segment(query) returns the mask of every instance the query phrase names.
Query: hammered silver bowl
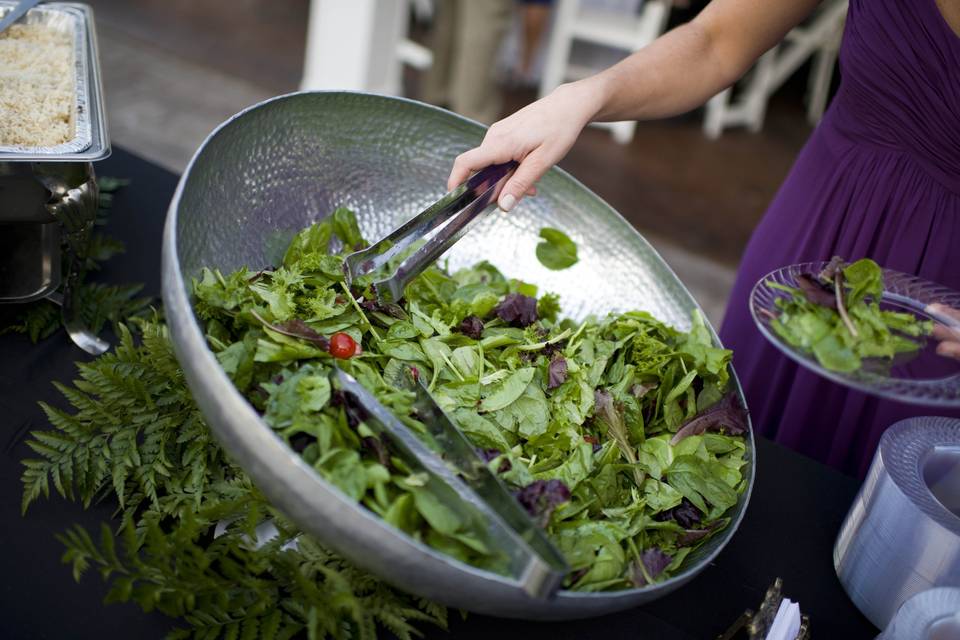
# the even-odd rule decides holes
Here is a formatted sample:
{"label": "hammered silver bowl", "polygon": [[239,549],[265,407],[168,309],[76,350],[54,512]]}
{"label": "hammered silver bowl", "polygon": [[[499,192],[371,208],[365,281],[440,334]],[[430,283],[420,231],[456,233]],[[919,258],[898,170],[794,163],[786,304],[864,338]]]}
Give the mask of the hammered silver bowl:
{"label": "hammered silver bowl", "polygon": [[[733,536],[745,512],[753,484],[755,446],[748,435],[747,489],[729,515],[731,525],[690,555],[676,577],[644,588],[598,593],[561,591],[548,600],[531,597],[509,578],[467,566],[400,533],[329,485],[273,432],[234,387],[208,347],[191,305],[191,280],[204,266],[228,271],[242,267],[259,268],[278,263],[292,234],[343,205],[355,210],[366,238],[380,237],[442,195],[453,157],[480,142],[485,128],[450,112],[406,99],[348,92],[311,92],[276,97],[241,112],[217,128],[200,147],[180,181],[168,213],[163,244],[163,297],[174,347],[195,398],[217,438],[273,503],[306,531],[359,566],[402,589],[451,606],[486,614],[527,619],[570,619],[600,615],[649,602],[681,587],[705,568]],[[443,257],[453,269],[487,259],[506,274],[559,294],[566,315],[575,318],[633,309],[645,310],[679,329],[688,329],[697,303],[656,251],[611,207],[567,173],[554,168],[540,181],[538,197],[526,199],[510,214],[490,213]],[[540,227],[562,228],[579,245],[579,263],[564,271],[548,271],[534,257]]]}

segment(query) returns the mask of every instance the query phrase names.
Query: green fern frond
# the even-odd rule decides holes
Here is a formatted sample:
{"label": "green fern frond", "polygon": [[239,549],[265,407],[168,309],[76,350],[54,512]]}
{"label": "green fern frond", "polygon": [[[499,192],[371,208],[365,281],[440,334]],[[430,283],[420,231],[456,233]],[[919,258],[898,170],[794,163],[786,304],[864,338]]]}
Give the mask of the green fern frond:
{"label": "green fern frond", "polygon": [[[378,628],[388,629],[401,639],[417,636],[416,623],[446,626],[444,608],[397,592],[352,565],[302,532],[267,503],[245,473],[226,456],[213,438],[190,395],[174,355],[164,324],[146,317],[135,322],[139,340],[127,326],[120,325],[116,349],[78,367],[78,381],[57,386],[70,410],[42,404],[52,429],[32,433],[28,444],[37,456],[23,462],[23,508],[53,489],[61,496],[88,505],[106,492],[120,502],[118,530],[103,525],[97,541],[82,527],[71,527],[59,537],[65,548],[64,561],[71,565],[76,580],[93,567],[110,583],[108,602],[134,602],[146,611],[158,610],[189,625],[171,631],[170,638],[285,639],[302,633],[315,638],[376,638]],[[255,550],[252,543],[254,528],[268,518],[277,525],[281,536]],[[214,539],[213,530],[219,520],[234,521],[225,534]],[[295,548],[282,549],[292,538],[298,540]]]}

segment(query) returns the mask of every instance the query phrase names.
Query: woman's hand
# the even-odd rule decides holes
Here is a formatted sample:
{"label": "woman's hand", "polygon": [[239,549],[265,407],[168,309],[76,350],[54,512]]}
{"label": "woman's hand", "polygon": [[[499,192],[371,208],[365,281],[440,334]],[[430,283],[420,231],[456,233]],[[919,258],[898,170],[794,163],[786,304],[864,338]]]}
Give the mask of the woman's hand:
{"label": "woman's hand", "polygon": [[494,164],[515,160],[521,163],[499,194],[498,204],[503,211],[510,211],[524,195],[534,195],[536,183],[549,169],[566,155],[583,129],[595,115],[601,104],[599,92],[586,81],[561,86],[545,97],[527,106],[490,127],[479,147],[467,151],[457,157],[448,180],[448,189],[452,189],[463,181],[473,172]]}
{"label": "woman's hand", "polygon": [[[956,358],[960,361],[960,328],[952,327],[938,323],[933,330],[933,335],[940,343],[937,348],[937,353],[943,356]],[[928,309],[932,312],[956,320],[960,325],[960,310],[951,308],[941,304],[933,304]]]}

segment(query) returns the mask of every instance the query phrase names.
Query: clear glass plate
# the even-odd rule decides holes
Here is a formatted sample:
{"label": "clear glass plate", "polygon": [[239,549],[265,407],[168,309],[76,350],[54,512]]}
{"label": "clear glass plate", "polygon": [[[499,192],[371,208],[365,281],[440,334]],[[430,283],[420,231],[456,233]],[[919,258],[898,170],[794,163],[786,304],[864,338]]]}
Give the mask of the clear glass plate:
{"label": "clear glass plate", "polygon": [[[862,369],[852,373],[835,372],[824,368],[811,353],[797,348],[787,343],[775,333],[770,324],[774,314],[778,313],[776,299],[789,297],[788,293],[769,286],[770,282],[797,288],[797,276],[804,274],[817,274],[826,266],[827,262],[809,262],[783,267],[764,276],[753,288],[749,301],[751,315],[763,335],[783,353],[805,367],[833,381],[864,392],[888,399],[929,406],[960,407],[960,361],[936,355],[936,341],[930,337],[917,353],[890,361],[882,359],[866,359]],[[913,314],[919,318],[949,323],[949,320],[932,314],[926,310],[929,305],[936,303],[960,309],[960,292],[917,277],[888,269],[883,269],[884,291],[880,304],[881,308]]]}

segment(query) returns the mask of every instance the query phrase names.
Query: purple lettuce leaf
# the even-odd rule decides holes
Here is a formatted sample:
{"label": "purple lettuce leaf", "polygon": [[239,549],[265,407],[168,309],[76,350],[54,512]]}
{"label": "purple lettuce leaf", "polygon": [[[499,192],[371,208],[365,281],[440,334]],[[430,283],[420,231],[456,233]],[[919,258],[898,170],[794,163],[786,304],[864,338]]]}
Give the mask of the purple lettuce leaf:
{"label": "purple lettuce leaf", "polygon": [[562,356],[558,354],[553,357],[548,366],[548,382],[547,386],[548,390],[557,388],[566,381],[568,374],[567,360]]}
{"label": "purple lettuce leaf", "polygon": [[560,352],[566,347],[567,341],[565,340],[559,340],[561,341],[546,344],[542,350],[543,354],[548,357],[552,357],[556,354]]}
{"label": "purple lettuce leaf", "polygon": [[485,462],[489,462],[502,454],[501,450],[494,448],[477,448],[476,451],[477,455]]}
{"label": "purple lettuce leaf", "polygon": [[540,479],[531,483],[514,494],[516,499],[539,525],[545,527],[557,506],[570,500],[571,494],[565,483],[556,479],[544,480]]}
{"label": "purple lettuce leaf", "polygon": [[[485,462],[490,462],[503,454],[499,449],[493,448],[477,448],[476,451],[479,457]],[[497,473],[506,473],[512,469],[512,464],[509,458],[503,458],[497,468]]]}
{"label": "purple lettuce leaf", "polygon": [[494,311],[500,319],[514,326],[525,327],[533,323],[538,319],[537,310],[537,300],[535,298],[518,293],[510,293],[495,307]]}
{"label": "purple lettuce leaf", "polygon": [[297,337],[312,343],[325,350],[329,348],[329,343],[328,339],[320,334],[302,320],[298,319],[292,319],[285,322],[272,325],[272,327],[279,332],[292,337]]}
{"label": "purple lettuce leaf", "polygon": [[251,311],[252,315],[265,326],[274,331],[283,335],[308,341],[323,350],[329,350],[329,343],[328,339],[320,334],[302,320],[298,319],[293,319],[280,323],[271,323],[258,314],[256,311]]}
{"label": "purple lettuce leaf", "polygon": [[833,256],[826,266],[823,269],[817,277],[822,281],[829,282],[833,282],[837,275],[842,272],[847,265],[845,261],[839,256]]}
{"label": "purple lettuce leaf", "polygon": [[407,314],[400,305],[393,303],[382,304],[375,298],[362,300],[359,304],[364,310],[375,312],[380,312],[398,319],[407,319]]}
{"label": "purple lettuce leaf", "polygon": [[837,310],[837,305],[836,296],[834,290],[821,282],[810,274],[800,274],[795,278],[798,286],[806,299],[811,303]]}
{"label": "purple lettuce leaf", "polygon": [[633,580],[636,586],[640,587],[648,585],[647,576],[654,579],[661,574],[672,561],[672,557],[656,547],[652,547],[644,550],[641,554],[641,561],[647,574],[635,563],[633,570]]}
{"label": "purple lettuce leaf", "polygon": [[687,498],[683,498],[680,505],[656,514],[655,519],[659,521],[674,521],[685,529],[689,529],[700,522],[703,515],[697,507],[690,502]]}
{"label": "purple lettuce leaf", "polygon": [[711,534],[716,529],[722,525],[724,521],[717,520],[700,529],[686,529],[683,534],[678,537],[677,542],[678,546],[690,546],[698,542]]}
{"label": "purple lettuce leaf", "polygon": [[718,402],[684,423],[670,441],[670,445],[675,445],[687,437],[701,434],[708,430],[719,431],[723,430],[730,435],[736,435],[743,434],[747,429],[747,412],[740,403],[738,396],[735,392],[729,392]]}
{"label": "purple lettuce leaf", "polygon": [[467,336],[476,340],[481,339],[481,336],[484,329],[484,324],[480,318],[474,315],[469,315],[463,319],[459,326],[460,332]]}
{"label": "purple lettuce leaf", "polygon": [[707,528],[702,529],[695,529],[685,530],[677,539],[677,546],[690,546],[709,535],[711,533],[711,529]]}

